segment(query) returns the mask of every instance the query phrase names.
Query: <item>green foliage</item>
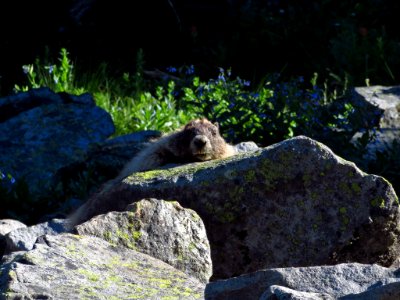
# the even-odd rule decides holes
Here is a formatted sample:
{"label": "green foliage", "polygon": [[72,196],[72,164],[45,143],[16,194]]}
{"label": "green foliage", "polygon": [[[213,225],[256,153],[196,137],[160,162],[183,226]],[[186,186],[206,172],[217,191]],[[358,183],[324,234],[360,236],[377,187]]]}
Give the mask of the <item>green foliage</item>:
{"label": "green foliage", "polygon": [[191,107],[195,112],[219,123],[228,140],[235,142],[241,140],[253,138],[257,142],[261,142],[262,137],[259,135],[263,131],[262,124],[264,119],[263,111],[269,109],[269,98],[273,96],[273,91],[266,88],[262,89],[259,94],[250,92],[248,88],[250,83],[239,78],[233,79],[230,78],[231,72],[220,69],[220,73],[217,79],[212,79],[207,82],[200,81],[199,77],[194,77],[192,86],[183,88],[184,95],[182,97],[185,107]]}
{"label": "green foliage", "polygon": [[194,110],[197,114],[201,114],[212,120],[218,121],[228,140],[235,143],[245,140],[251,140],[261,145],[267,145],[297,135],[302,134],[312,137],[323,137],[334,131],[346,132],[349,139],[363,124],[355,122],[351,124],[350,120],[355,108],[349,102],[341,102],[337,100],[344,95],[345,86],[340,90],[330,91],[326,82],[321,89],[317,84],[317,74],[311,79],[310,83],[306,83],[302,77],[286,82],[280,82],[277,76],[266,79],[266,83],[262,84],[254,91],[250,91],[250,82],[240,78],[232,79],[230,70],[226,71],[221,68],[218,78],[203,82],[196,76],[191,86],[183,88],[183,94],[182,99],[186,106]]}
{"label": "green foliage", "polygon": [[175,83],[170,81],[167,88],[157,86],[155,93],[147,92],[142,92],[133,97],[126,97],[117,96],[114,101],[109,101],[110,97],[105,96],[101,94],[95,94],[95,98],[98,100],[98,104],[106,109],[112,115],[114,123],[117,129],[117,134],[128,133],[143,130],[159,130],[165,132],[171,131],[188,122],[194,115],[193,113],[185,112],[177,107],[173,94]]}
{"label": "green foliage", "polygon": [[47,87],[51,89],[55,92],[67,92],[73,94],[82,94],[85,90],[82,88],[76,87],[74,80],[74,67],[69,58],[68,57],[69,52],[63,47],[60,51],[60,57],[58,60],[58,64],[44,65],[37,58],[34,64],[24,65],[23,70],[27,77],[28,81],[28,85],[24,86],[15,85],[15,91],[19,92],[22,91],[27,91],[32,88]]}
{"label": "green foliage", "polygon": [[110,113],[116,126],[116,135],[126,134],[135,131],[150,129],[164,131],[170,131],[182,125],[195,115],[179,110],[172,93],[175,87],[174,82],[170,82],[166,88],[159,86],[152,92],[145,90],[146,83],[143,77],[144,53],[140,50],[137,55],[136,71],[132,77],[129,73],[124,73],[122,77],[117,80],[109,77],[107,73],[107,68],[105,64],[100,65],[98,70],[90,74],[82,74],[78,77],[74,66],[69,58],[67,50],[63,48],[60,53],[57,64],[44,64],[37,58],[34,64],[23,66],[23,70],[27,77],[29,83],[24,86],[15,85],[15,92],[26,91],[33,88],[48,87],[56,92],[66,92],[72,94],[80,94],[87,92],[92,94],[97,104]]}

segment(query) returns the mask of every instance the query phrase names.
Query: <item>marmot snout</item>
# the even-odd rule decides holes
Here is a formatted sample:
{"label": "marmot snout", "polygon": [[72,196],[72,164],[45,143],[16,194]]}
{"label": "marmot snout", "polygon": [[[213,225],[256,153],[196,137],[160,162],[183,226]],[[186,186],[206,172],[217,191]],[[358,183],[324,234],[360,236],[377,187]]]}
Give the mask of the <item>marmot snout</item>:
{"label": "marmot snout", "polygon": [[212,149],[210,141],[207,136],[203,135],[196,135],[192,141],[191,140],[190,148],[194,157],[198,158],[200,160],[208,160]]}

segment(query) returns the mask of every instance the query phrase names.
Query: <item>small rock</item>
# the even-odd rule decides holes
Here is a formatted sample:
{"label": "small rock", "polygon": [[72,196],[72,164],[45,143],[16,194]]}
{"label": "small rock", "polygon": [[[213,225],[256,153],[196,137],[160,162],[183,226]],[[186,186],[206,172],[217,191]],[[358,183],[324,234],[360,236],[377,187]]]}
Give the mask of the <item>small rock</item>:
{"label": "small rock", "polygon": [[182,207],[176,202],[170,202],[154,199],[145,199],[128,206],[126,212],[111,212],[107,214],[98,216],[76,227],[77,232],[81,235],[92,235],[102,238],[115,245],[121,245],[149,255],[163,261],[193,277],[197,278],[203,282],[207,282],[212,274],[212,266],[210,248],[203,222],[194,211]]}
{"label": "small rock", "polygon": [[24,251],[32,249],[38,237],[47,234],[52,235],[56,235],[63,232],[66,232],[67,230],[64,224],[65,220],[61,219],[53,219],[53,220],[28,227],[20,228],[16,229],[5,235],[6,246],[5,253],[10,253],[16,251]]}
{"label": "small rock", "polygon": [[[388,150],[395,140],[400,140],[400,86],[393,86],[389,87],[383,86],[372,86],[368,87],[360,87],[354,88],[352,101],[354,101],[366,109],[366,114],[360,117],[366,118],[368,114],[368,119],[365,119],[369,122],[374,119],[379,118],[378,121],[380,129],[376,134],[376,141],[369,143],[366,149],[367,151],[363,158],[368,161],[376,159],[376,151],[383,152]],[[362,133],[358,133],[353,137],[353,141],[360,137]]]}
{"label": "small rock", "polygon": [[20,228],[26,228],[26,225],[22,223],[19,221],[11,219],[2,219],[4,220],[0,220],[0,259],[1,259],[5,250],[6,246],[5,235],[14,230]]}
{"label": "small rock", "polygon": [[318,293],[298,291],[285,287],[275,285],[271,285],[265,294],[263,294],[258,300],[335,300],[335,298],[330,295],[323,293]]}
{"label": "small rock", "polygon": [[19,228],[26,228],[27,226],[21,222],[17,220],[9,219],[3,219],[1,220],[0,221],[0,236],[3,236],[12,231]]}
{"label": "small rock", "polygon": [[250,152],[255,151],[260,149],[254,142],[250,141],[248,142],[242,142],[236,145],[234,145],[234,147],[237,153]]}

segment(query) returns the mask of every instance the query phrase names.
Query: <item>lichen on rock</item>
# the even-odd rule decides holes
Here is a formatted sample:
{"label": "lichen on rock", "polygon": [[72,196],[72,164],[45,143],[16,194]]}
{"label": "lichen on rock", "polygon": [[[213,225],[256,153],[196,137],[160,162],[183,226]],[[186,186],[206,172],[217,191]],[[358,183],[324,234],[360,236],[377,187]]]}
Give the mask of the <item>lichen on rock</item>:
{"label": "lichen on rock", "polygon": [[212,274],[212,266],[210,248],[204,225],[197,213],[191,210],[181,207],[178,202],[153,199],[144,199],[127,207],[127,211],[121,212],[111,212],[104,215],[100,215],[76,227],[78,234],[83,235],[93,235],[104,239],[114,245],[124,246],[149,255],[165,262],[193,277],[198,279],[202,282],[207,282]]}
{"label": "lichen on rock", "polygon": [[165,299],[169,298],[174,299],[203,299],[204,285],[167,264],[149,256],[123,247],[115,247],[103,240],[95,237],[84,237],[68,234],[63,234],[56,236],[46,236],[42,239],[43,243],[37,243],[34,250],[26,252],[17,252],[5,257],[0,269],[0,297],[6,299],[103,299],[107,298],[116,299]]}

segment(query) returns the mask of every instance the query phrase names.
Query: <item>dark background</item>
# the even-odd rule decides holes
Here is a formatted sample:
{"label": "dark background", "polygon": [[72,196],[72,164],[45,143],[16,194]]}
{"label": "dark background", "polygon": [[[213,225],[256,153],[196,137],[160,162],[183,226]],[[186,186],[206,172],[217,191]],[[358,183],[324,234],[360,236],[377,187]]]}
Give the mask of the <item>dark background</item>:
{"label": "dark background", "polygon": [[344,79],[346,73],[355,85],[364,85],[365,78],[371,78],[371,84],[396,84],[400,75],[400,36],[398,26],[400,2],[376,0],[356,1],[310,1],[248,0],[202,1],[164,0],[130,1],[123,0],[21,1],[3,1],[0,5],[0,94],[10,93],[14,84],[23,81],[22,65],[32,63],[36,57],[55,59],[61,47],[66,47],[76,65],[86,71],[94,70],[102,61],[108,64],[111,75],[134,70],[136,55],[139,49],[143,49],[147,69],[158,68],[162,69],[168,66],[194,65],[201,76],[214,76],[218,67],[232,67],[234,73],[246,79],[260,81],[267,73],[279,72],[285,76],[310,76],[315,72],[328,77],[330,72]]}

